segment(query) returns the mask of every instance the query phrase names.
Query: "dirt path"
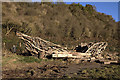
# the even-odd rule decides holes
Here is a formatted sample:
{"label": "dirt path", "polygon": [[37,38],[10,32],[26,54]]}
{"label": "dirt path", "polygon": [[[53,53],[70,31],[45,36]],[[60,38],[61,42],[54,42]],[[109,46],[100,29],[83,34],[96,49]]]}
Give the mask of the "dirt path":
{"label": "dirt path", "polygon": [[108,76],[106,77],[112,76],[116,78],[116,77],[118,78],[120,73],[119,72],[120,65],[107,65],[94,62],[87,62],[79,63],[79,64],[74,62],[64,61],[61,59],[49,59],[41,60],[37,58],[34,57],[22,56],[14,54],[12,54],[4,56],[2,62],[3,62],[2,69],[2,77],[5,78],[46,78],[44,77],[49,78],[79,78],[84,77],[82,78],[90,77],[90,78],[95,76],[95,77],[99,76],[100,77],[104,77]]}
{"label": "dirt path", "polygon": [[37,62],[31,63],[26,63],[8,64],[3,67],[3,78],[17,78],[15,77],[24,78],[31,77],[31,78],[35,77],[36,78],[53,77],[53,78],[55,77],[59,78],[60,76],[60,78],[64,77],[68,77],[68,75],[70,76],[74,76],[75,73],[77,73],[83,69],[85,69],[100,68],[103,66],[104,66],[104,65],[97,63],[93,62],[95,63],[89,63],[89,62],[77,64],[73,63],[68,63],[65,61],[49,61],[45,62],[43,61],[40,63],[35,63]]}

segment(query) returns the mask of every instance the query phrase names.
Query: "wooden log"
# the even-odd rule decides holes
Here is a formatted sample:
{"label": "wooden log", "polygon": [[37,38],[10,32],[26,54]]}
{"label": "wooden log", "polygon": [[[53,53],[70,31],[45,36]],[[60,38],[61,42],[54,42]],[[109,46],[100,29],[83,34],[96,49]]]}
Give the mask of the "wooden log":
{"label": "wooden log", "polygon": [[32,37],[22,33],[17,32],[17,36],[24,41],[25,45],[26,45],[26,49],[30,51],[30,52],[34,52],[34,53],[39,55],[39,58],[41,54],[38,53],[41,52],[42,52],[42,55],[50,54],[54,54],[51,56],[56,57],[63,57],[76,58],[83,59],[81,58],[85,59],[91,56],[92,55],[96,56],[97,53],[97,56],[100,55],[101,51],[102,53],[102,49],[104,50],[106,48],[107,44],[106,42],[100,42],[90,45],[88,49],[85,53],[73,52],[72,52],[61,46],[45,40],[39,37]]}
{"label": "wooden log", "polygon": [[117,63],[118,63],[118,61],[114,61],[108,60],[102,60],[99,62],[106,64]]}
{"label": "wooden log", "polygon": [[112,62],[108,61],[110,62],[104,62],[104,64],[110,64]]}

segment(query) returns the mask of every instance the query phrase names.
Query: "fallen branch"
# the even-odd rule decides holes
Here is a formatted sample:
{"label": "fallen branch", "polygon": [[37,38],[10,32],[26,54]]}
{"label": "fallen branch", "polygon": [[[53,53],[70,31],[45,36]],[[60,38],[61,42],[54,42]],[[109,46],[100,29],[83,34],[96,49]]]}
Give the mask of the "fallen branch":
{"label": "fallen branch", "polygon": [[6,36],[11,32],[14,27],[12,27],[9,31],[7,31],[6,35],[5,33]]}

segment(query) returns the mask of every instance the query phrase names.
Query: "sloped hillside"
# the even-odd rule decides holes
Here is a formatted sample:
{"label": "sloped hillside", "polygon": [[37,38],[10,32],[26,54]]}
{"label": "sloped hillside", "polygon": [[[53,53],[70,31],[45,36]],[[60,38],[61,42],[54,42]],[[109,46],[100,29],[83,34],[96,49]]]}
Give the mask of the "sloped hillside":
{"label": "sloped hillside", "polygon": [[32,36],[38,36],[42,38],[50,41],[64,46],[73,47],[77,45],[82,42],[92,42],[103,41],[107,41],[109,45],[107,50],[110,51],[119,51],[118,42],[119,42],[118,33],[119,29],[118,28],[118,23],[113,20],[112,16],[97,12],[96,11],[94,6],[87,4],[85,7],[79,4],[74,4],[74,3],[69,5],[67,4],[62,4],[42,3],[29,3],[21,2],[23,3],[18,2],[20,3],[2,3],[2,18],[3,24],[2,22],[3,38],[3,43],[5,42],[7,46],[7,49],[10,49],[14,43],[15,44],[18,45],[18,43],[22,41],[15,36],[15,32],[18,31],[25,33]]}

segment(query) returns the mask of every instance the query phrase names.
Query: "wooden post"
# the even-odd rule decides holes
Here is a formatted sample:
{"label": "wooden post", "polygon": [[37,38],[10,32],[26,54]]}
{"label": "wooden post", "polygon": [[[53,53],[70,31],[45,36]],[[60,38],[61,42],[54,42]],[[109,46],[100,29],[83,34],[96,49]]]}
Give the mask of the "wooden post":
{"label": "wooden post", "polygon": [[40,52],[38,52],[38,57],[40,60]]}
{"label": "wooden post", "polygon": [[39,58],[44,58],[44,52],[39,51],[38,54],[38,58],[41,59]]}
{"label": "wooden post", "polygon": [[19,47],[21,47],[21,41],[19,44]]}
{"label": "wooden post", "polygon": [[4,41],[3,46],[4,49],[6,45]]}

